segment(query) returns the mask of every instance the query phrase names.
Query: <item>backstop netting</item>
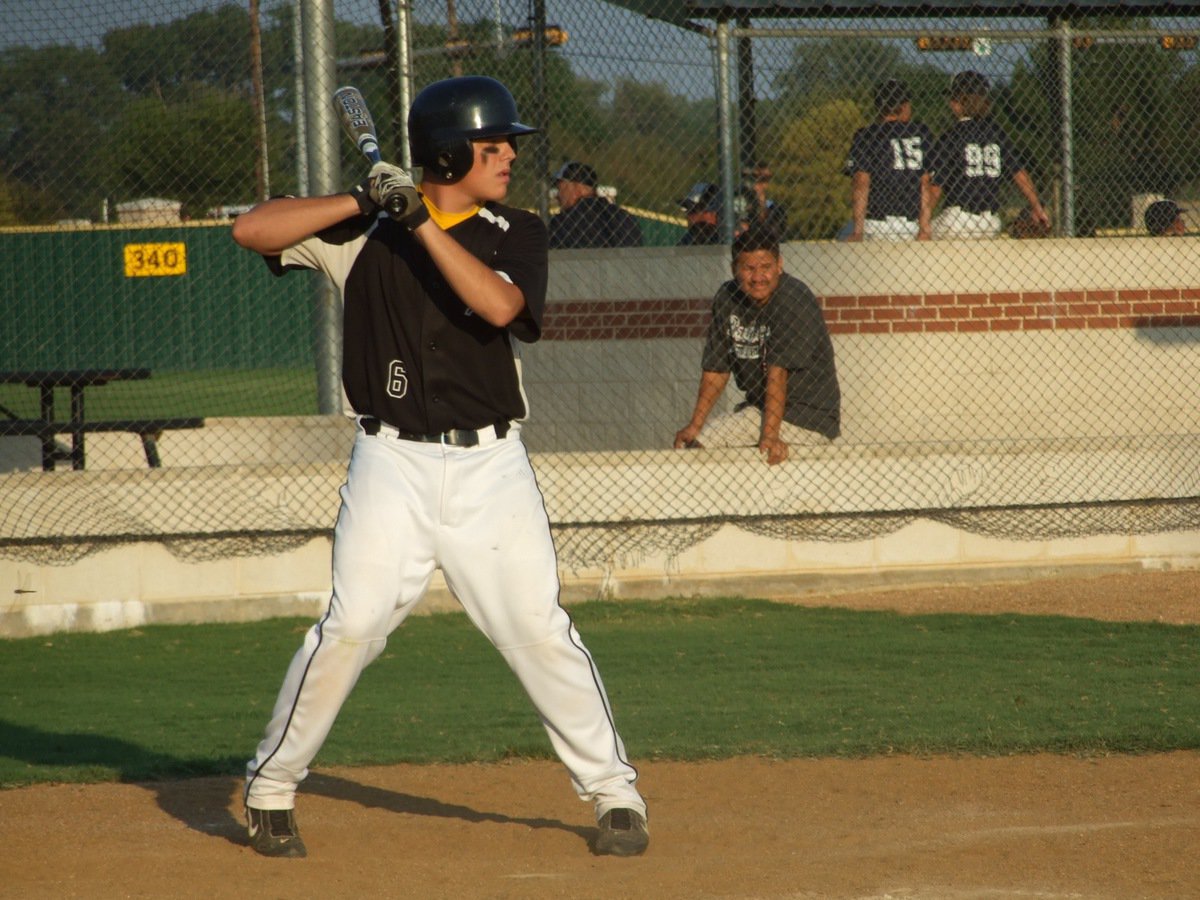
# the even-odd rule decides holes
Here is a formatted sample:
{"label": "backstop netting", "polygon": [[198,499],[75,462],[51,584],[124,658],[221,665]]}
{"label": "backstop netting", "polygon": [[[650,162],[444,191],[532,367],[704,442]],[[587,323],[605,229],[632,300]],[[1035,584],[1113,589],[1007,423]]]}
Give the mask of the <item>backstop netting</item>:
{"label": "backstop netting", "polygon": [[[662,0],[457,0],[401,6],[392,0],[299,0],[288,2],[33,0],[0,9],[0,515],[0,556],[64,563],[115,542],[158,540],[186,558],[269,552],[331,532],[353,431],[340,406],[340,299],[321,275],[276,276],[230,238],[232,218],[269,196],[347,190],[368,168],[330,114],[333,87],[357,85],[373,111],[385,157],[404,162],[406,102],[426,83],[458,74],[491,74],[511,87],[523,119],[541,131],[521,140],[508,201],[552,221],[570,201],[558,173],[568,160],[590,168],[587,187],[634,218],[636,236],[618,243],[597,230],[556,237],[542,340],[523,349],[530,416],[522,431],[544,491],[563,564],[584,566],[686,549],[728,523],[779,540],[860,541],[926,517],[981,534],[1018,539],[1186,530],[1199,525],[1200,290],[1192,231],[1200,227],[1199,19],[1177,4],[1022,4],[1022,15],[996,17],[997,4],[920,5],[916,3],[721,5]],[[740,232],[770,228],[781,238],[783,271],[803,284],[818,314],[771,317],[713,307],[717,294],[743,295],[729,247]],[[836,413],[836,437],[792,440],[787,462],[770,466],[757,452],[769,364],[779,347],[790,348],[786,391],[805,408]],[[703,371],[732,372],[691,449],[674,449],[695,414]],[[724,445],[714,424],[748,412],[753,432]],[[989,177],[999,190],[993,203],[961,191],[960,177]],[[812,356],[827,340],[835,373],[832,385]],[[952,93],[966,72],[976,100]],[[918,204],[927,182],[928,234]]]}

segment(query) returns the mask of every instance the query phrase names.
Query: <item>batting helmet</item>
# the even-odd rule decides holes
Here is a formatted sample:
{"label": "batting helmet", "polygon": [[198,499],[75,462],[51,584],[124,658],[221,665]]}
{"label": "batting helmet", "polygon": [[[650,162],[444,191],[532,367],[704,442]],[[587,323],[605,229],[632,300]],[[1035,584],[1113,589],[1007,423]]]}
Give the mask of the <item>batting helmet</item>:
{"label": "batting helmet", "polygon": [[539,130],[519,122],[515,100],[509,90],[500,81],[484,76],[465,76],[442,80],[426,86],[413,100],[408,115],[408,133],[412,162],[452,183],[465,176],[473,164],[472,139],[487,137],[505,137],[532,133]]}

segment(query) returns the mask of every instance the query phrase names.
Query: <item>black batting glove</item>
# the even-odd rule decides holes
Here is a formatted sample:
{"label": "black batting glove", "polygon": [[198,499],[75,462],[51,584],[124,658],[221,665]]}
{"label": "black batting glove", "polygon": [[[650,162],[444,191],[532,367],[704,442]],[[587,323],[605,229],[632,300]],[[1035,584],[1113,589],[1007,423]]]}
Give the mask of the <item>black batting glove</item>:
{"label": "black batting glove", "polygon": [[368,177],[349,189],[349,194],[354,198],[359,207],[361,214],[376,216],[381,209],[371,195],[372,179]]}
{"label": "black batting glove", "polygon": [[419,198],[415,205],[404,215],[399,220],[400,224],[410,231],[414,231],[422,224],[430,219],[430,214],[426,204]]}

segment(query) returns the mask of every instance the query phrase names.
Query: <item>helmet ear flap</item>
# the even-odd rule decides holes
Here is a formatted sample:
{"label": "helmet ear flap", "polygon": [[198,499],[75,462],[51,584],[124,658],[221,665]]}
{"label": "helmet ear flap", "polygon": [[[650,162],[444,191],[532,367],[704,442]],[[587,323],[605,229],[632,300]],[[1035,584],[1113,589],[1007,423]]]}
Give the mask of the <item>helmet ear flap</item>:
{"label": "helmet ear flap", "polygon": [[454,143],[441,145],[436,148],[434,170],[437,176],[451,183],[461,180],[470,170],[474,161],[474,153],[470,140],[464,140]]}

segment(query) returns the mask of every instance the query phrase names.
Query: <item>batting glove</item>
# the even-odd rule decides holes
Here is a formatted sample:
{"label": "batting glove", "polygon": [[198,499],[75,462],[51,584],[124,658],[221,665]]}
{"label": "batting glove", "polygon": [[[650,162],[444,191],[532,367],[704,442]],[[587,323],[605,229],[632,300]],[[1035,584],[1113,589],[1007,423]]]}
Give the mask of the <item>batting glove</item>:
{"label": "batting glove", "polygon": [[370,178],[366,178],[351,188],[348,193],[354,198],[359,208],[362,215],[377,215],[379,211],[379,207],[371,197],[370,192],[372,183]]}
{"label": "batting glove", "polygon": [[368,180],[370,184],[369,197],[379,207],[385,210],[393,218],[412,229],[428,218],[428,212],[416,189],[410,174],[402,168],[388,162],[378,162],[373,165],[370,171]]}

